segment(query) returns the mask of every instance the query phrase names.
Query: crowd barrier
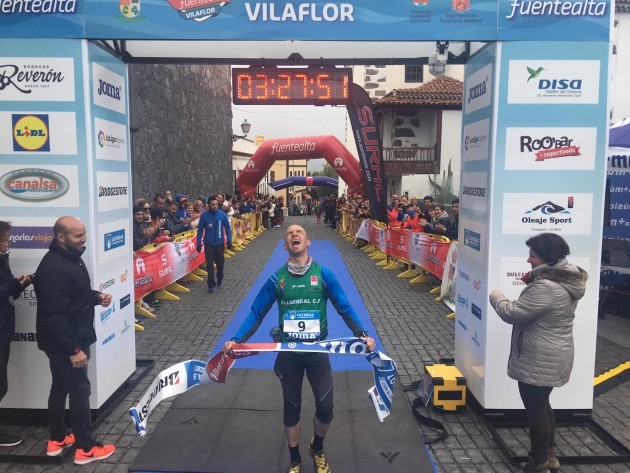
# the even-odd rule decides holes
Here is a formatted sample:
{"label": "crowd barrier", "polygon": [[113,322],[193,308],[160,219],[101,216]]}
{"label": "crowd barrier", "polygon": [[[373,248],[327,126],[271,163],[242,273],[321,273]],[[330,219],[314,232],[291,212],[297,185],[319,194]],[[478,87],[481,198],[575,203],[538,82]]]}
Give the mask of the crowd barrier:
{"label": "crowd barrier", "polygon": [[[151,292],[156,292],[156,298],[162,300],[180,300],[176,293],[187,293],[189,289],[181,285],[178,281],[203,281],[207,274],[205,270],[205,256],[203,252],[196,252],[196,230],[191,230],[186,232],[175,235],[171,242],[156,243],[147,245],[134,253],[134,286],[135,308],[136,314],[152,318],[156,315],[141,306],[142,298]],[[261,212],[242,215],[238,218],[233,217],[231,222],[232,234],[232,250],[225,249],[225,258],[229,258],[235,255],[235,251],[242,251],[247,244],[264,230]],[[136,330],[144,330],[140,325],[136,324]]]}
{"label": "crowd barrier", "polygon": [[[343,211],[340,220],[340,232],[349,240],[360,238],[369,242],[362,250],[370,255],[371,259],[378,260],[377,264],[385,270],[398,270],[398,278],[409,278],[411,284],[431,283],[438,279],[441,283],[431,290],[431,294],[439,294],[435,301],[443,302],[451,310],[455,310],[455,279],[457,268],[457,241],[452,241],[444,236],[421,232],[413,232],[390,226],[380,222],[367,219],[354,219],[349,212]],[[448,317],[455,317],[451,312]]]}

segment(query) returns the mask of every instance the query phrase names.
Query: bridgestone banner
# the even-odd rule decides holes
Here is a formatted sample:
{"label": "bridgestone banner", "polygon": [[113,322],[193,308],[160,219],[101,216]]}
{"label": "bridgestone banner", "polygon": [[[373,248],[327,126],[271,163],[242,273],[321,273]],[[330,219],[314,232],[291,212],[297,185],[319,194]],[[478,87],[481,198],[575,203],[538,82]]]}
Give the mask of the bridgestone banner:
{"label": "bridgestone banner", "polygon": [[370,217],[387,224],[386,185],[383,160],[382,159],[382,143],[380,130],[376,121],[371,99],[365,90],[354,82],[351,87],[351,100],[348,106],[348,112],[357,148],[359,159],[364,176],[366,191],[370,205]]}

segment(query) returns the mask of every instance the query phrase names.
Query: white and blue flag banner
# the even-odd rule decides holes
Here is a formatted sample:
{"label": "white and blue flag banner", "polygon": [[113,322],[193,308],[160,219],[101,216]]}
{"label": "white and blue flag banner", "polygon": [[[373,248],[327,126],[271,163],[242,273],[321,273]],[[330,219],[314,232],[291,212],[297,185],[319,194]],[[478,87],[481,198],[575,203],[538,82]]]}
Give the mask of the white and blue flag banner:
{"label": "white and blue flag banner", "polygon": [[378,417],[381,422],[390,414],[391,410],[396,373],[396,363],[381,352],[368,352],[365,341],[359,338],[341,338],[315,342],[253,343],[236,344],[232,346],[232,354],[226,355],[222,351],[209,358],[201,383],[225,383],[229,369],[230,370],[236,359],[255,355],[264,352],[278,352],[282,351],[305,352],[319,352],[340,355],[358,355],[366,357],[367,361],[372,365],[374,372],[375,385],[367,391],[374,405]]}
{"label": "white and blue flag banner", "polygon": [[159,373],[150,387],[136,406],[128,410],[138,434],[142,436],[146,434],[146,424],[149,415],[157,405],[166,398],[180,394],[199,384],[206,367],[206,363],[198,360],[188,360],[174,365],[166,369]]}
{"label": "white and blue flag banner", "polygon": [[231,354],[227,355],[220,351],[208,359],[207,363],[197,360],[188,360],[172,366],[159,373],[150,387],[136,406],[128,410],[139,436],[145,435],[148,416],[162,400],[182,393],[199,384],[225,383],[228,373],[236,359],[256,355],[263,352],[293,351],[298,352],[318,352],[342,355],[362,355],[373,366],[375,385],[367,391],[373,403],[380,423],[390,414],[391,410],[396,374],[396,363],[381,352],[368,352],[365,341],[358,338],[343,338],[316,342],[261,343],[239,344],[233,345]]}

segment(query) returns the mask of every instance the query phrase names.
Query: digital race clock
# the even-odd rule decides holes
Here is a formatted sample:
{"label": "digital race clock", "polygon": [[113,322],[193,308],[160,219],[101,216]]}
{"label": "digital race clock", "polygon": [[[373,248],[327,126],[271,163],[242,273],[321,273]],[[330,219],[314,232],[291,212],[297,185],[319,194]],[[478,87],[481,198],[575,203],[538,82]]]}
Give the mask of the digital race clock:
{"label": "digital race clock", "polygon": [[232,81],[233,103],[239,105],[267,104],[304,105],[339,105],[348,103],[350,86],[352,82],[352,70],[348,68],[301,68],[249,67],[249,68],[232,68]]}

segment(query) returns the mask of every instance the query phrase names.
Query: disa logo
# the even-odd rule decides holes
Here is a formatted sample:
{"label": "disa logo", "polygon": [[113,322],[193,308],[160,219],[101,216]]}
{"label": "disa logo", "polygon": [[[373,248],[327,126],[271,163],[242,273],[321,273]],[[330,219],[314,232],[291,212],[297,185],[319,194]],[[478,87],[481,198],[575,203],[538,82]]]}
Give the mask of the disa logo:
{"label": "disa logo", "polygon": [[13,138],[13,150],[19,152],[50,152],[49,131],[49,119],[48,115],[44,114],[22,115],[24,114],[12,114]]}
{"label": "disa logo", "polygon": [[192,20],[200,22],[219,15],[225,5],[229,4],[232,0],[168,0],[169,5],[176,10],[177,10],[181,18],[185,20]]}

